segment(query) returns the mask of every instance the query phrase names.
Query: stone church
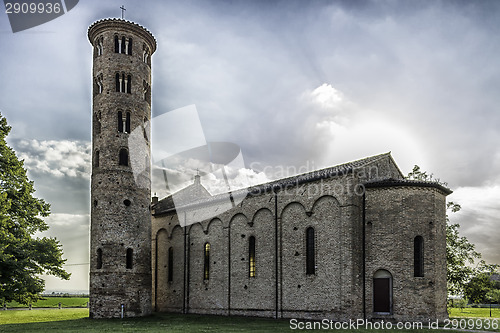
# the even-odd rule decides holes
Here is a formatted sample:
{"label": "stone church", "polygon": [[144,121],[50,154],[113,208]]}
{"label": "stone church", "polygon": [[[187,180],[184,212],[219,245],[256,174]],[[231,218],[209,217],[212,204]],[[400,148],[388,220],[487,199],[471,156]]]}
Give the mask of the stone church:
{"label": "stone church", "polygon": [[[169,197],[151,200],[151,150],[149,123],[151,119],[151,58],[157,46],[153,35],[142,26],[121,19],[104,19],[90,25],[88,36],[93,48],[93,152],[91,189],[90,318],[105,318],[149,315],[152,311],[289,318],[328,319],[338,321],[353,319],[412,321],[442,320],[446,318],[446,196],[452,192],[438,183],[406,180],[390,154],[386,153],[228,193],[212,195],[205,188],[197,174],[192,184]],[[175,204],[174,196],[183,197],[183,206]]]}

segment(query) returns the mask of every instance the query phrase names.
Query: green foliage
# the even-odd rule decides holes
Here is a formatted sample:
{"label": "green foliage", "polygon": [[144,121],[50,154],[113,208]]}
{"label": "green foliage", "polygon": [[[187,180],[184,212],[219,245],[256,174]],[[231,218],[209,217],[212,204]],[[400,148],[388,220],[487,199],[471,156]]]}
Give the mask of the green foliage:
{"label": "green foliage", "polygon": [[500,304],[500,289],[492,289],[486,294],[485,298],[491,303],[493,303]]}
{"label": "green foliage", "polygon": [[429,174],[428,175],[426,171],[421,171],[420,167],[418,165],[414,165],[413,171],[409,173],[406,178],[410,180],[425,181],[430,182],[434,182],[444,186],[445,186],[449,185],[445,182],[443,182],[438,178],[434,178],[434,174]]}
{"label": "green foliage", "polygon": [[471,303],[477,303],[482,304],[491,303],[488,295],[495,296],[495,293],[492,292],[495,286],[494,282],[490,280],[491,272],[482,272],[484,273],[479,273],[472,277],[470,281],[464,286],[464,292],[466,296],[470,299]]}
{"label": "green foliage", "polygon": [[47,230],[48,226],[42,219],[50,214],[50,205],[44,201],[32,196],[35,191],[33,183],[27,177],[23,161],[19,161],[12,148],[7,145],[6,138],[11,129],[7,124],[6,120],[0,113],[0,302],[16,301],[23,304],[35,301],[40,298],[39,294],[44,290],[44,281],[37,276],[44,273],[54,275],[64,279],[69,279],[70,274],[63,270],[62,266],[65,261],[62,257],[62,248],[59,242],[54,238],[33,238],[35,233]]}

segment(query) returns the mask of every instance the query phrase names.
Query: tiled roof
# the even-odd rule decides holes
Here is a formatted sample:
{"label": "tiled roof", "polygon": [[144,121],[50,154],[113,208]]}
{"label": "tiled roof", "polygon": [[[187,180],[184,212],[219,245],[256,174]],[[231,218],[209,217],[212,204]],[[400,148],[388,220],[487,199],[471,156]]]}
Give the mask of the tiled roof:
{"label": "tiled roof", "polygon": [[451,194],[453,191],[441,184],[437,182],[431,181],[426,181],[403,179],[394,179],[386,179],[377,181],[373,181],[365,183],[365,188],[392,187],[404,186],[423,187],[430,187],[435,188],[441,191],[447,195]]}
{"label": "tiled roof", "polygon": [[[247,195],[255,196],[289,187],[301,185],[302,184],[349,174],[356,170],[364,167],[385,158],[391,158],[390,152],[369,157],[327,168],[285,178],[258,185],[245,189],[236,190],[231,193],[235,197],[239,197]],[[229,194],[224,193],[208,197],[195,198],[182,208],[207,204],[223,200],[227,200]],[[153,207],[155,211],[155,215],[166,213],[175,209],[172,195],[161,200]],[[192,184],[186,188],[196,185]]]}
{"label": "tiled roof", "polygon": [[153,50],[151,50],[151,54],[153,54],[157,47],[157,43],[156,39],[152,33],[146,28],[132,21],[127,20],[118,18],[104,18],[106,19],[101,19],[91,24],[88,29],[88,35],[89,39],[93,44],[93,39],[91,36],[95,28],[99,25],[105,24],[108,25],[113,25],[113,24],[117,25],[125,23],[130,24],[139,32],[145,32],[144,37],[149,38],[150,41],[153,47]]}

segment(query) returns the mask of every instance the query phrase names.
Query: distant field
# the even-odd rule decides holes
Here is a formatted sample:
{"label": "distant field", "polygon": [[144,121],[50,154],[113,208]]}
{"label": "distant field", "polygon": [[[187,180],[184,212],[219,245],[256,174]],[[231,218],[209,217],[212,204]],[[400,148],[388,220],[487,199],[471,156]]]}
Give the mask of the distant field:
{"label": "distant field", "polygon": [[[289,320],[281,320],[257,318],[211,316],[158,313],[144,318],[133,318],[106,320],[88,320],[88,309],[42,309],[40,310],[16,310],[0,311],[0,331],[5,333],[30,332],[104,332],[167,332],[171,333],[192,332],[250,332],[292,332]],[[410,332],[429,333],[444,332],[452,333],[458,331],[440,329],[436,330],[423,329],[417,330],[375,330],[359,329],[357,330],[334,330],[341,332],[363,333]]]}
{"label": "distant field", "polygon": [[[88,297],[47,297],[43,300],[39,300],[38,302],[32,304],[32,308],[52,308],[50,307],[58,308],[60,302],[63,308],[74,307],[87,307]],[[28,305],[23,305],[16,302],[7,302],[7,308],[26,308]]]}
{"label": "distant field", "polygon": [[[489,318],[490,313],[490,309],[488,308],[465,308],[462,310],[458,308],[452,308],[451,310],[450,317],[457,317],[461,318],[465,317],[470,318],[476,318],[480,317]],[[492,318],[500,318],[500,308],[492,308],[491,312],[492,314]]]}

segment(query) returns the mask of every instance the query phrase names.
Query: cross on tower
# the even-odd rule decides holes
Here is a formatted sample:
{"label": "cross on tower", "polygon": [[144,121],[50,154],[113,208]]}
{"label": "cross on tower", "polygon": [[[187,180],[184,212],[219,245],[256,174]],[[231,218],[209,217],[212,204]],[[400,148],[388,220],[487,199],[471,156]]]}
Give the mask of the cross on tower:
{"label": "cross on tower", "polygon": [[124,6],[123,4],[120,8],[122,12],[121,15],[122,17],[120,18],[124,19],[124,11],[126,11],[125,7]]}

